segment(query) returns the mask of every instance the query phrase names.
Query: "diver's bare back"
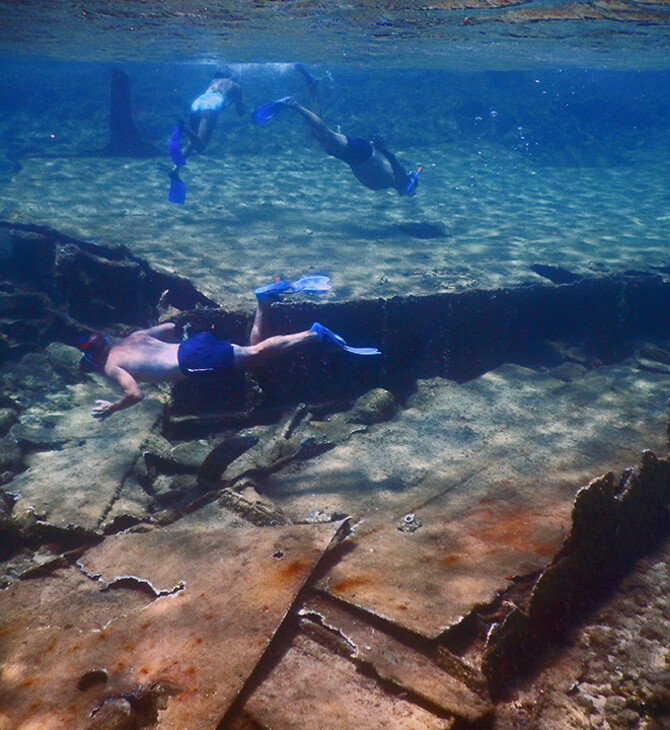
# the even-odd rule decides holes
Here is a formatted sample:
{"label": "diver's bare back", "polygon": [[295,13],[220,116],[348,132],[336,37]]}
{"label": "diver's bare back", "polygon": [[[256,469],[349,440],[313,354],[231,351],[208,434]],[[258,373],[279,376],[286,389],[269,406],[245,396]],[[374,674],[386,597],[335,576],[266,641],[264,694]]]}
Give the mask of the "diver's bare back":
{"label": "diver's bare back", "polygon": [[162,341],[141,331],[132,334],[111,347],[105,369],[106,371],[118,367],[129,373],[136,381],[153,383],[157,382],[181,380],[185,377],[179,367],[178,354],[179,345]]}

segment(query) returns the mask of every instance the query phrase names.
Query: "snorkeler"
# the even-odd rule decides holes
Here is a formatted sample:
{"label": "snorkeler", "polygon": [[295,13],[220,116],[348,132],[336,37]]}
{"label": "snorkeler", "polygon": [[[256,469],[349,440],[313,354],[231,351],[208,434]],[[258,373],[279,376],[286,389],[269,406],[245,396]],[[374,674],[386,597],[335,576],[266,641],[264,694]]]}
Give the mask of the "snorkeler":
{"label": "snorkeler", "polygon": [[[170,152],[174,165],[170,173],[172,182],[169,198],[172,202],[184,202],[185,189],[179,177],[179,167],[185,165],[187,157],[194,151],[202,154],[211,139],[221,111],[230,104],[234,104],[238,115],[242,116],[246,110],[242,87],[233,79],[231,70],[226,67],[217,70],[212,81],[205,92],[195,99],[191,105],[191,111],[188,123],[180,121],[173,131],[170,143]],[[189,141],[181,148],[180,137],[181,133],[186,133]]]}
{"label": "snorkeler", "polygon": [[296,64],[296,68],[305,78],[310,96],[310,104],[316,111],[306,108],[290,96],[261,105],[253,112],[253,120],[259,124],[272,118],[280,111],[286,108],[294,110],[308,122],[313,135],[328,154],[347,163],[355,176],[361,183],[372,190],[395,189],[399,195],[412,195],[417,191],[419,168],[410,174],[402,167],[392,152],[387,148],[381,135],[376,135],[371,142],[359,137],[350,137],[330,129],[321,116],[320,105],[317,92],[318,82],[302,64]]}
{"label": "snorkeler", "polygon": [[277,281],[255,290],[257,305],[249,345],[242,346],[218,339],[209,332],[200,332],[179,343],[177,339],[177,326],[173,323],[166,323],[136,332],[114,344],[104,334],[95,332],[81,342],[80,346],[89,362],[101,369],[105,376],[122,388],[124,396],[113,402],[98,399],[91,413],[94,418],[105,418],[114,412],[133,406],[144,397],[138,383],[175,382],[197,374],[216,372],[224,377],[236,371],[254,367],[312,342],[322,342],[331,344],[356,355],[379,355],[376,348],[354,348],[347,345],[344,339],[316,321],[308,331],[268,337],[266,316],[272,302],[283,295],[303,291],[323,292],[330,289],[329,278],[324,276],[307,276],[295,282]]}

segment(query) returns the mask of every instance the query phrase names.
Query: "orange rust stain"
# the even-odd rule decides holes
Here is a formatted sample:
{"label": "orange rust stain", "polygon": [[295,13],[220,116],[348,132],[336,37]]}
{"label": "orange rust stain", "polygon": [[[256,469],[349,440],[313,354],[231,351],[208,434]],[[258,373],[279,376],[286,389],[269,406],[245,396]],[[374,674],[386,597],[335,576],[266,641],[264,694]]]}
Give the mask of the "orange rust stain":
{"label": "orange rust stain", "polygon": [[140,629],[145,630],[150,626],[150,622],[146,622],[140,625]]}
{"label": "orange rust stain", "polygon": [[141,673],[144,674],[148,674],[149,672],[149,671],[146,667],[142,667],[140,670]]}
{"label": "orange rust stain", "polygon": [[544,557],[552,557],[560,547],[563,537],[561,520],[564,510],[562,504],[546,505],[540,508],[525,509],[523,505],[510,506],[491,501],[481,503],[465,516],[459,527],[460,535],[470,535],[477,540],[487,544],[488,549],[484,548],[484,554],[490,554],[505,550]]}
{"label": "orange rust stain", "polygon": [[305,572],[308,567],[308,565],[305,561],[295,560],[282,568],[279,574],[279,578],[282,582],[290,579]]}
{"label": "orange rust stain", "polygon": [[27,687],[32,685],[36,680],[36,678],[31,678],[22,682],[20,686],[23,687]]}
{"label": "orange rust stain", "polygon": [[368,576],[359,575],[336,582],[332,587],[332,590],[337,593],[347,593],[358,587],[368,585],[372,582]]}
{"label": "orange rust stain", "polygon": [[461,561],[463,556],[459,554],[452,553],[443,557],[442,562],[446,565],[451,565],[460,561]]}
{"label": "orange rust stain", "polygon": [[117,663],[117,667],[119,670],[123,670],[125,667],[125,663],[121,661]]}
{"label": "orange rust stain", "polygon": [[398,610],[406,611],[408,610],[408,606],[404,604],[400,604],[398,605],[397,606]]}

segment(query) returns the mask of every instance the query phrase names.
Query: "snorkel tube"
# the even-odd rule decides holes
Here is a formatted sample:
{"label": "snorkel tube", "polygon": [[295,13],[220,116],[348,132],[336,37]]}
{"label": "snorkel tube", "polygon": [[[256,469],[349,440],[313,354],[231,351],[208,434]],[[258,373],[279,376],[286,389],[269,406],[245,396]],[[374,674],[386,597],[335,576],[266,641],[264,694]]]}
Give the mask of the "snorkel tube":
{"label": "snorkel tube", "polygon": [[416,171],[415,171],[408,176],[408,182],[405,189],[405,195],[412,196],[416,193],[417,181],[419,174],[422,170],[422,166],[419,166]]}

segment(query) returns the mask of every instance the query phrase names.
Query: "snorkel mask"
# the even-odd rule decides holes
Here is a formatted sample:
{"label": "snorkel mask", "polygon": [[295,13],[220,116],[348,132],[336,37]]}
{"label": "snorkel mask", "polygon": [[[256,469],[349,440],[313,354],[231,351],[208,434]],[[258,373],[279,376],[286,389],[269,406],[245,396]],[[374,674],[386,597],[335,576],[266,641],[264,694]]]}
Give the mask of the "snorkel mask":
{"label": "snorkel mask", "polygon": [[416,193],[417,181],[419,174],[423,167],[419,166],[416,171],[415,171],[408,176],[408,182],[405,189],[405,195],[412,196]]}
{"label": "snorkel mask", "polygon": [[79,348],[88,362],[97,367],[103,367],[105,363],[104,360],[100,360],[95,356],[100,356],[104,354],[111,345],[111,342],[107,336],[96,332],[87,337],[79,336]]}

